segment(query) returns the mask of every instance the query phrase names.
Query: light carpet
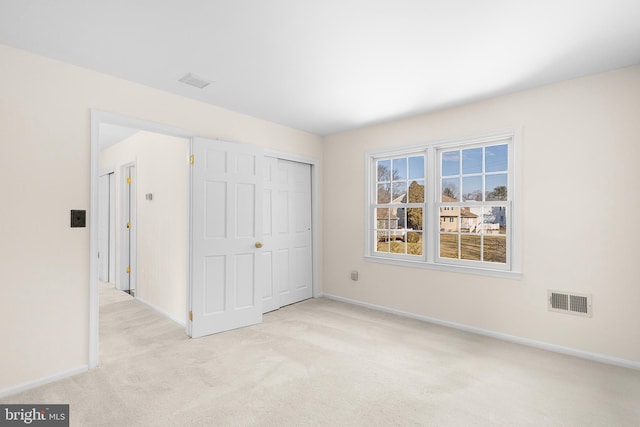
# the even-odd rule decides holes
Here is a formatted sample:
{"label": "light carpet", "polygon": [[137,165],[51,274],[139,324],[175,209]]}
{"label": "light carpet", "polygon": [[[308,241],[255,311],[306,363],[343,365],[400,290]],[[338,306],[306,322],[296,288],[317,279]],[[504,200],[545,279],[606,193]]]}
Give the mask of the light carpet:
{"label": "light carpet", "polygon": [[105,287],[101,289],[100,328],[100,368],[2,399],[3,403],[70,403],[71,426],[491,426],[640,426],[640,372],[539,350],[326,299],[308,300],[265,315],[263,324],[197,339],[188,339],[183,328],[123,293]]}

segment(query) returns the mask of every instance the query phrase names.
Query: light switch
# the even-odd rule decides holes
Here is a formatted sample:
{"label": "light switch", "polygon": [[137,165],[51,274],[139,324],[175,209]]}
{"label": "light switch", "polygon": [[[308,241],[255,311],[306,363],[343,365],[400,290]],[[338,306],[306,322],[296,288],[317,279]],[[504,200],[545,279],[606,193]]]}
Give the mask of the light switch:
{"label": "light switch", "polygon": [[86,210],[71,210],[71,214],[70,226],[73,228],[81,228],[86,227]]}

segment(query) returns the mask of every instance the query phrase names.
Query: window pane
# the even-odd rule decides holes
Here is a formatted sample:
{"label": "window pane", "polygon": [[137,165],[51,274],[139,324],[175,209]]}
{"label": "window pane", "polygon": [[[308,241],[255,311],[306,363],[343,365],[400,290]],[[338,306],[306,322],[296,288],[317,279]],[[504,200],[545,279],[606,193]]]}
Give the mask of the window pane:
{"label": "window pane", "polygon": [[440,209],[440,232],[459,232],[458,223],[459,207],[451,207],[447,208],[442,206]]}
{"label": "window pane", "polygon": [[461,258],[462,259],[480,261],[481,259],[481,236],[477,235],[460,235],[461,242],[460,246]]}
{"label": "window pane", "polygon": [[382,230],[390,228],[390,223],[389,218],[390,214],[390,210],[386,208],[377,208],[376,211],[376,228]]}
{"label": "window pane", "polygon": [[407,228],[411,230],[422,230],[423,218],[423,208],[407,208]]}
{"label": "window pane", "polygon": [[463,201],[470,201],[468,200],[477,201],[482,201],[482,176],[474,176],[470,177],[463,177],[462,181],[463,181],[462,193],[463,195]]}
{"label": "window pane", "polygon": [[475,148],[473,149],[462,150],[462,174],[469,174],[482,173],[482,148]]}
{"label": "window pane", "polygon": [[392,184],[393,188],[392,199],[392,203],[407,203],[407,187],[406,180],[402,182],[395,182]]}
{"label": "window pane", "polygon": [[408,232],[406,240],[407,242],[407,253],[413,255],[422,255],[422,233],[418,232]]}
{"label": "window pane", "polygon": [[[398,218],[398,223],[397,228],[407,228],[407,216],[406,209],[404,208],[396,208],[396,215]],[[393,215],[393,208],[391,211],[391,215]]]}
{"label": "window pane", "polygon": [[408,160],[409,168],[409,172],[408,179],[424,179],[424,156],[417,156],[415,157],[410,157]]}
{"label": "window pane", "polygon": [[390,160],[386,160],[382,161],[377,161],[377,176],[379,182],[387,182],[391,181],[391,164]]}
{"label": "window pane", "polygon": [[449,152],[442,152],[442,161],[441,172],[442,176],[446,176],[459,175],[460,171],[460,151],[451,151]]}
{"label": "window pane", "polygon": [[381,204],[384,203],[390,203],[391,199],[390,184],[386,183],[387,184],[378,184],[377,189],[377,203]]}
{"label": "window pane", "polygon": [[496,174],[494,175],[485,175],[486,195],[486,201],[498,201],[507,200],[507,196],[508,174]]}
{"label": "window pane", "polygon": [[392,174],[392,180],[395,181],[402,180],[406,180],[407,176],[407,158],[401,158],[399,159],[393,159],[392,162],[393,173]]}
{"label": "window pane", "polygon": [[440,234],[440,257],[447,258],[451,258],[458,259],[458,235],[454,234]]}
{"label": "window pane", "polygon": [[392,240],[390,243],[390,251],[391,253],[404,254],[406,253],[406,243],[403,241]]}
{"label": "window pane", "polygon": [[442,180],[442,202],[450,202],[459,201],[459,178],[447,178]]}
{"label": "window pane", "polygon": [[508,171],[508,147],[507,143],[502,145],[499,145],[485,148],[485,172],[489,172]]}
{"label": "window pane", "polygon": [[425,199],[425,194],[424,181],[412,181],[409,186],[408,193],[408,203],[423,203]]}
{"label": "window pane", "polygon": [[481,229],[480,225],[482,218],[482,207],[459,207],[460,213],[460,231],[466,233],[479,233]]}
{"label": "window pane", "polygon": [[496,206],[492,207],[485,207],[483,219],[484,223],[482,227],[485,234],[506,234],[507,216],[507,211],[506,206]]}
{"label": "window pane", "polygon": [[379,252],[383,252],[388,253],[389,251],[389,241],[387,237],[387,233],[386,232],[382,232],[378,231],[377,234],[376,251]]}
{"label": "window pane", "polygon": [[489,262],[506,263],[506,238],[502,236],[484,236],[484,241],[483,260]]}

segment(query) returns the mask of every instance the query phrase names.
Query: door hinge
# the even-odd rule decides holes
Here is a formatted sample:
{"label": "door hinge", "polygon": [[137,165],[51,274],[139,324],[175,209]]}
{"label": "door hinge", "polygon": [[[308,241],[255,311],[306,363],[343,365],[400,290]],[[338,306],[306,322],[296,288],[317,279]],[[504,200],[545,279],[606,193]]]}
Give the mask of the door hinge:
{"label": "door hinge", "polygon": [[195,162],[195,157],[192,153],[192,155],[190,155],[190,160],[189,160],[191,165],[193,165]]}
{"label": "door hinge", "polygon": [[191,310],[189,313],[189,320],[192,321],[193,321],[193,313]]}
{"label": "door hinge", "polygon": [[126,272],[128,274],[132,273],[131,272],[131,267],[129,267],[131,266],[127,267]]}
{"label": "door hinge", "polygon": [[131,184],[132,180],[131,177],[127,177],[126,182],[127,184]]}

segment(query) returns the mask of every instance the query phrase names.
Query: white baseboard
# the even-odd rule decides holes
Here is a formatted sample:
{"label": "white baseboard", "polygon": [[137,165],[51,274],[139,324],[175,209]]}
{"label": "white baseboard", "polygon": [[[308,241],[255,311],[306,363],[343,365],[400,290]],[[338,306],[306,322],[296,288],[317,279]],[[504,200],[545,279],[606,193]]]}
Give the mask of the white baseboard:
{"label": "white baseboard", "polygon": [[37,387],[75,375],[83,373],[88,371],[88,365],[84,365],[79,367],[65,371],[52,375],[35,380],[27,382],[1,390],[0,391],[0,398],[2,398],[28,390]]}
{"label": "white baseboard", "polygon": [[324,293],[322,297],[381,311],[426,322],[456,329],[472,333],[528,346],[598,362],[638,370],[640,370],[640,362],[617,358],[612,356],[588,352],[539,341],[529,339],[465,325],[429,317],[387,307]]}
{"label": "white baseboard", "polygon": [[157,312],[186,328],[186,320],[184,319],[179,319],[173,315],[151,303],[141,298],[136,296],[135,299],[145,305]]}

